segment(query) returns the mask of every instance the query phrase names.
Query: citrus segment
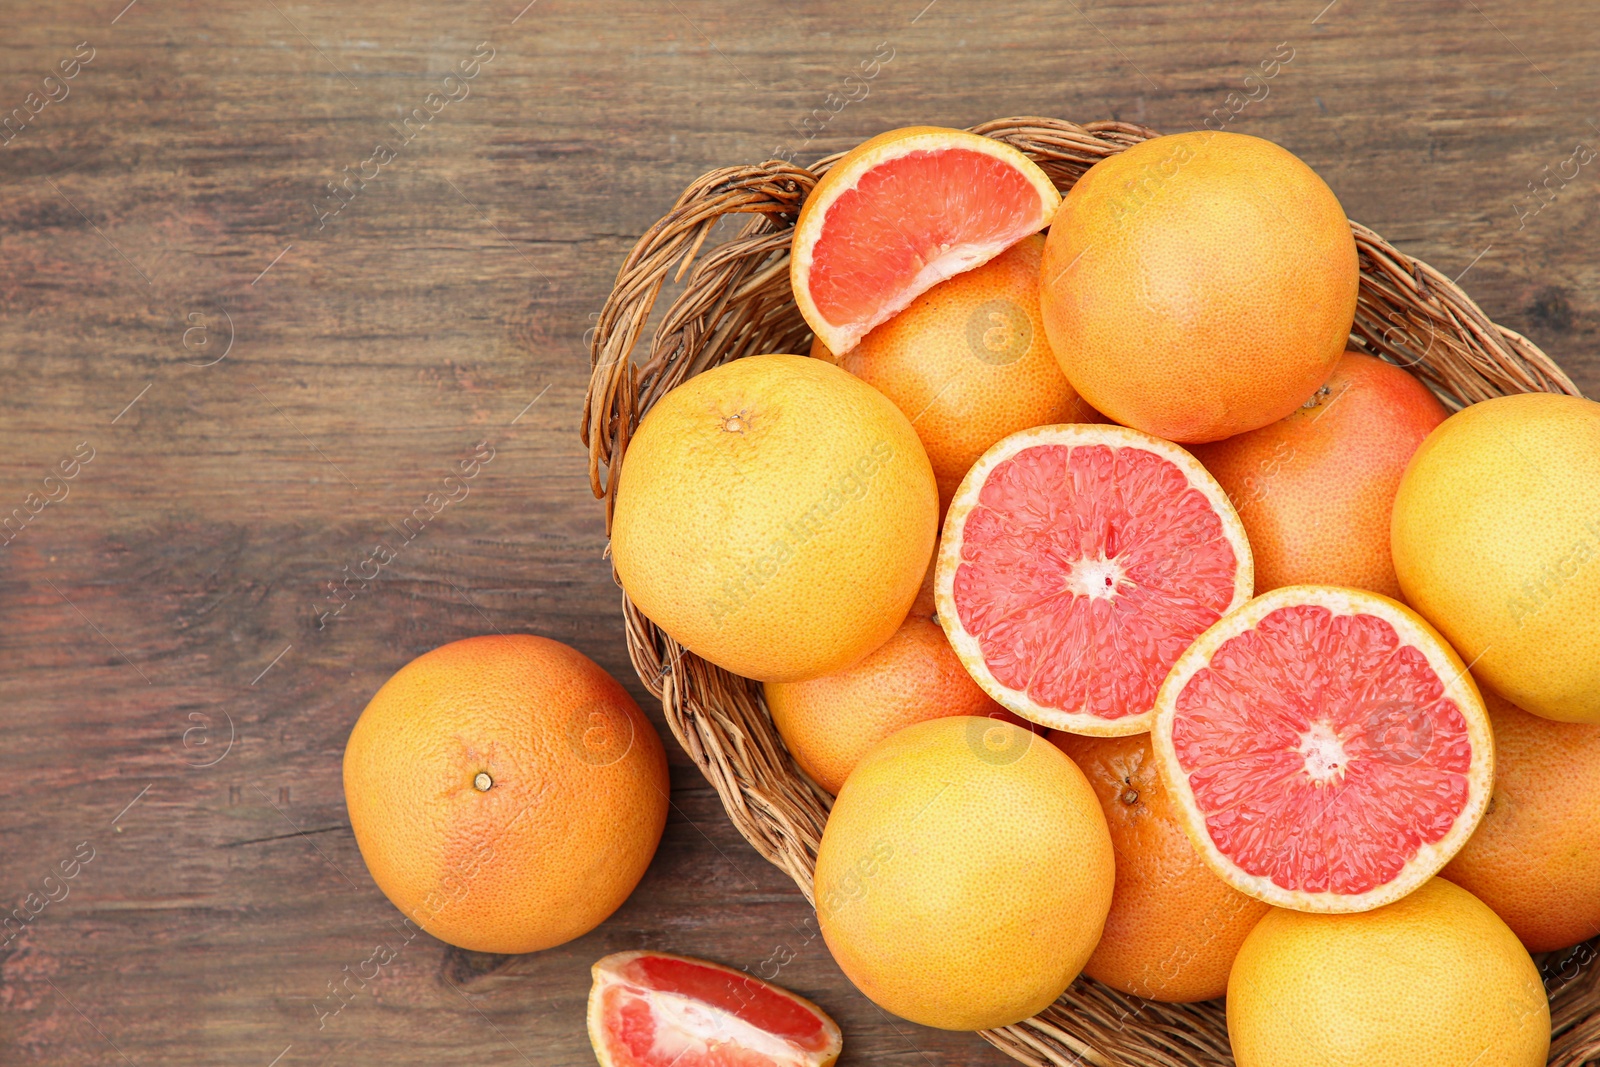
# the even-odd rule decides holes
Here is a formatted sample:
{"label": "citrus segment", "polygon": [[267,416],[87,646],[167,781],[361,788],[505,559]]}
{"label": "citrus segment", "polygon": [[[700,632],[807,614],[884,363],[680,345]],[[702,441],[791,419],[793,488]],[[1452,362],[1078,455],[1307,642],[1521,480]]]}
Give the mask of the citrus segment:
{"label": "citrus segment", "polygon": [[590,1038],[601,1067],[829,1067],[839,1056],[843,1039],[836,1023],[811,1002],[742,972],[705,961],[662,953],[635,951],[606,956],[592,966],[593,983],[587,1012]]}
{"label": "citrus segment", "polygon": [[1061,198],[1047,176],[1021,152],[999,141],[959,130],[929,126],[889,131],[862,144],[835,163],[806,199],[794,231],[791,278],[798,307],[818,338],[838,356],[848,352],[873,327],[889,318],[936,283],[982,264],[1049,222]]}
{"label": "citrus segment", "polygon": [[987,451],[965,478],[948,513],[935,577],[940,620],[967,669],[997,701],[1031,721],[1074,732],[1109,735],[1146,731],[1157,689],[1169,668],[1193,639],[1252,592],[1252,560],[1243,529],[1221,489],[1193,457],[1172,444],[1122,426],[1078,424],[1037,428],[1010,435]]}
{"label": "citrus segment", "polygon": [[1374,594],[1334,587],[1293,586],[1264,595],[1212,627],[1175,665],[1158,696],[1153,741],[1164,778],[1179,800],[1187,830],[1213,869],[1238,890],[1281,907],[1318,912],[1364,911],[1402,896],[1431,876],[1461,847],[1483,814],[1492,778],[1492,739],[1482,700],[1457,657],[1421,619],[1404,606]]}

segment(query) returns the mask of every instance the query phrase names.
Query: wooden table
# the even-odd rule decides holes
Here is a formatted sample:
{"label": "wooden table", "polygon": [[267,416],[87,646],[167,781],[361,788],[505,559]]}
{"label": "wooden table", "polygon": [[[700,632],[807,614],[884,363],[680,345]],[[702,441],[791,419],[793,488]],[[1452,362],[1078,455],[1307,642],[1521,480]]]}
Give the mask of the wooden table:
{"label": "wooden table", "polygon": [[[797,890],[734,834],[709,788],[671,742],[674,808],[659,855],[632,900],[589,937],[531,957],[490,957],[403,935],[357,853],[341,798],[340,757],[352,721],[384,678],[424,649],[481,631],[533,631],[575,644],[648,700],[632,675],[577,426],[588,371],[584,334],[630,244],[702,170],[792,147],[803,161],[893,126],[1034,114],[1194,129],[1233,92],[1254,94],[1229,127],[1280,141],[1318,168],[1355,217],[1463,282],[1494,318],[1531,336],[1598,395],[1600,161],[1529,197],[1582,143],[1600,146],[1600,41],[1591,14],[1561,0],[1048,3],[904,0],[781,3],[502,1],[474,5],[286,0],[8,4],[0,21],[0,109],[19,108],[0,148],[0,513],[54,495],[0,550],[0,888],[6,907],[38,911],[0,950],[0,1061],[12,1065],[591,1064],[582,1016],[590,961],[615,949],[658,946],[756,969],[817,1000],[846,1028],[846,1063],[1008,1063],[977,1039],[892,1020],[852,990],[828,956]],[[442,482],[448,466],[487,440],[495,459],[337,618],[319,619],[328,588]],[[399,956],[334,1012],[330,991],[382,944]],[[844,77],[877,56],[868,95],[833,114]],[[1286,48],[1293,56],[1268,83],[1243,79]],[[43,482],[54,465],[89,454],[71,481]]]}

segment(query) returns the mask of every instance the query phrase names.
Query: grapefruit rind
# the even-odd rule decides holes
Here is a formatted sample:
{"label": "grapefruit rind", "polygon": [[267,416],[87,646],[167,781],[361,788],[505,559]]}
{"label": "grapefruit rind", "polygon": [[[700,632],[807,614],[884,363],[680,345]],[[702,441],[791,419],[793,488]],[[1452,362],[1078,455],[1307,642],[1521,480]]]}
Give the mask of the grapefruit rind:
{"label": "grapefruit rind", "polygon": [[[1176,803],[1182,825],[1204,861],[1223,881],[1249,896],[1278,907],[1304,912],[1329,914],[1365,912],[1405,897],[1440,871],[1472,835],[1488,806],[1493,778],[1493,737],[1483,700],[1465,665],[1441,635],[1409,608],[1380,594],[1340,586],[1285,586],[1264,594],[1226,615],[1200,636],[1175,663],[1157,694],[1151,740],[1158,768]],[[1338,615],[1375,615],[1393,626],[1402,643],[1420,651],[1443,686],[1445,697],[1455,702],[1465,722],[1474,759],[1467,774],[1468,796],[1452,827],[1438,842],[1422,844],[1397,877],[1362,894],[1348,894],[1285,889],[1264,875],[1253,875],[1240,868],[1215,845],[1176,752],[1173,737],[1179,695],[1198,671],[1207,666],[1223,643],[1254,628],[1275,610],[1300,605],[1320,606]]]}
{"label": "grapefruit rind", "polygon": [[[833,1019],[812,1001],[749,974],[702,959],[655,951],[625,951],[605,956],[591,966],[593,982],[587,1004],[587,1030],[599,1067],[624,1067],[615,1057],[606,1030],[605,993],[618,987],[633,987],[643,994],[655,997],[688,999],[680,995],[631,982],[622,972],[626,965],[642,957],[671,960],[726,973],[731,977],[763,987],[764,991],[783,997],[816,1018],[826,1038],[826,1047],[816,1051],[802,1049],[776,1035],[766,1034],[753,1025],[734,1018],[726,1036],[736,1036],[736,1031],[758,1033],[768,1039],[766,1048],[749,1050],[758,1056],[769,1055],[775,1067],[832,1067],[842,1050],[842,1033]],[[695,1002],[705,1012],[703,1002]]]}
{"label": "grapefruit rind", "polygon": [[978,638],[962,624],[953,593],[957,567],[961,564],[964,527],[989,476],[998,465],[1026,448],[1043,445],[1130,447],[1148,451],[1174,464],[1186,477],[1191,487],[1203,494],[1218,517],[1237,561],[1233,593],[1223,617],[1250,599],[1254,578],[1251,552],[1244,527],[1224,490],[1194,457],[1180,446],[1134,429],[1113,424],[1061,424],[1022,430],[995,443],[970,469],[954,496],[941,533],[935,573],[935,597],[938,618],[959,658],[979,685],[1004,707],[1031,722],[1072,733],[1094,736],[1125,736],[1150,730],[1154,709],[1111,720],[1088,712],[1069,712],[1041,706],[1025,692],[1002,683],[989,671]]}
{"label": "grapefruit rind", "polygon": [[[887,132],[862,143],[833,164],[805,200],[793,231],[790,268],[792,293],[804,319],[835,360],[855,347],[865,334],[909,305],[915,298],[943,280],[986,263],[1026,235],[1038,232],[1051,222],[1062,196],[1042,169],[1019,150],[1002,141],[963,130],[920,125]],[[1014,167],[1040,195],[1038,216],[1019,219],[1015,235],[1006,243],[957,245],[926,263],[910,286],[898,293],[890,294],[869,322],[830,323],[812,297],[810,279],[814,247],[822,234],[829,208],[841,195],[855,188],[862,176],[882,164],[916,152],[961,149],[983,153]]]}

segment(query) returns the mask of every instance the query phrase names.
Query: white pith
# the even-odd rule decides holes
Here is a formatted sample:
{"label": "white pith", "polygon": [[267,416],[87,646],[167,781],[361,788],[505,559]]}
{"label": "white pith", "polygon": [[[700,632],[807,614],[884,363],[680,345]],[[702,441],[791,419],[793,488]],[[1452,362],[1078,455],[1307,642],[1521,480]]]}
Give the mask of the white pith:
{"label": "white pith", "polygon": [[[867,152],[850,163],[848,171],[831,170],[807,201],[792,236],[791,285],[796,303],[808,325],[837,358],[854,348],[865,334],[909,305],[918,295],[942,281],[988,262],[1016,241],[1048,225],[1062,197],[1042,170],[1017,149],[988,137],[951,130],[938,130],[904,137]],[[1040,196],[1040,216],[1009,243],[963,243],[945,247],[939,255],[926,261],[907,291],[886,302],[872,322],[835,324],[825,320],[809,294],[809,278],[814,244],[820,236],[830,206],[842,194],[856,187],[862,175],[883,163],[919,151],[935,151],[955,148],[977,151],[1005,161],[1027,177]]]}
{"label": "white pith", "polygon": [[1318,721],[1312,724],[1310,729],[1302,735],[1299,753],[1305,758],[1305,772],[1312,781],[1319,783],[1335,782],[1342,779],[1348,759],[1341,740],[1332,729],[1330,723]]}
{"label": "white pith", "polygon": [[[1177,445],[1133,429],[1111,424],[1062,424],[1022,430],[993,445],[968,472],[954,496],[943,527],[935,573],[935,599],[938,618],[959,658],[975,681],[1000,704],[1027,720],[1061,730],[1093,736],[1124,736],[1149,731],[1153,710],[1107,720],[1084,710],[1067,711],[1039,706],[1026,692],[1004,685],[989,672],[977,638],[964,628],[953,598],[954,573],[961,560],[962,538],[967,517],[977,504],[979,492],[996,466],[1025,449],[1042,445],[1132,447],[1151,452],[1179,467],[1191,487],[1204,495],[1219,518],[1238,561],[1234,586],[1227,610],[1232,611],[1250,599],[1254,581],[1253,563],[1245,530],[1224,490],[1193,456]],[[1081,561],[1092,566],[1099,561]]]}
{"label": "white pith", "polygon": [[[1458,657],[1439,634],[1406,607],[1377,593],[1327,586],[1289,586],[1270,591],[1224,617],[1202,635],[1178,658],[1157,695],[1150,739],[1161,776],[1177,802],[1181,822],[1204,862],[1224,881],[1245,894],[1278,907],[1317,913],[1363,912],[1400,899],[1439,871],[1471,837],[1488,804],[1493,777],[1493,740],[1481,695]],[[1468,796],[1455,823],[1439,842],[1421,846],[1396,878],[1361,895],[1283,889],[1266,876],[1251,875],[1238,867],[1213,842],[1178,759],[1172,739],[1178,695],[1225,641],[1258,625],[1270,612],[1292,605],[1317,605],[1341,615],[1368,614],[1377,616],[1392,624],[1401,643],[1418,649],[1443,685],[1444,695],[1456,703],[1464,719],[1476,763],[1468,773]]]}
{"label": "white pith", "polygon": [[[605,956],[590,968],[593,982],[587,1006],[587,1025],[592,1046],[601,1067],[613,1067],[610,1051],[604,1041],[604,993],[614,988],[623,988],[648,997],[659,1027],[655,1049],[661,1049],[661,1025],[666,1024],[679,1036],[695,1034],[697,1027],[718,1036],[712,1040],[721,1044],[732,1044],[770,1058],[781,1067],[830,1067],[838,1057],[843,1041],[837,1027],[813,1002],[767,982],[759,984],[816,1014],[829,1038],[826,1049],[811,1052],[749,1023],[728,1012],[683,995],[645,987],[622,976],[624,966],[642,956],[677,959],[753,981],[760,981],[749,975],[707,961],[658,952],[630,951]],[[672,1062],[691,1051],[694,1046],[673,1045],[663,1062]]]}
{"label": "white pith", "polygon": [[1116,596],[1125,577],[1125,570],[1116,559],[1106,559],[1103,552],[1096,558],[1075,561],[1067,582],[1068,589],[1076,595],[1097,599],[1111,599]]}

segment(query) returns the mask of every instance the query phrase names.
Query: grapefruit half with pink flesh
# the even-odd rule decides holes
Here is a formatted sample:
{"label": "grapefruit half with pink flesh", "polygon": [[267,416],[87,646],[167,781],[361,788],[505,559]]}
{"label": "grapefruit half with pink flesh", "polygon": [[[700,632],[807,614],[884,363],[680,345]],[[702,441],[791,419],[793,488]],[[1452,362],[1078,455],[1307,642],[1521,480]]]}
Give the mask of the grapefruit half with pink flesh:
{"label": "grapefruit half with pink flesh", "polygon": [[1071,732],[1107,736],[1148,731],[1157,691],[1172,664],[1197,636],[1252,594],[1252,556],[1242,525],[1222,489],[1194,458],[1175,444],[1116,425],[1067,424],[1027,429],[1001,440],[983,455],[964,478],[947,514],[935,575],[938,618],[968,671],[999,703],[1032,722]]}
{"label": "grapefruit half with pink flesh", "polygon": [[797,305],[815,334],[836,357],[850,351],[869,330],[893,316],[936,283],[985,263],[1021,239],[1048,226],[1062,198],[1047,175],[1020,151],[1000,141],[961,130],[923,126],[890,131],[866,141],[834,163],[806,199],[792,235],[791,281]]}
{"label": "grapefruit half with pink flesh", "polygon": [[600,1067],[829,1067],[839,1056],[843,1040],[837,1024],[812,1002],[745,973],[703,960],[657,952],[631,951],[607,955],[592,966],[593,983],[588,1005],[588,1032]]}
{"label": "grapefruit half with pink flesh", "polygon": [[1160,690],[1152,736],[1153,752],[1191,839],[1212,869],[1235,889],[1276,906],[1307,912],[1364,912],[1401,898],[1433,876],[1464,845],[1486,810],[1493,776],[1493,735],[1481,696],[1455,651],[1411,609],[1378,594],[1333,586],[1288,586],[1261,595],[1208,630],[1180,657]]}

